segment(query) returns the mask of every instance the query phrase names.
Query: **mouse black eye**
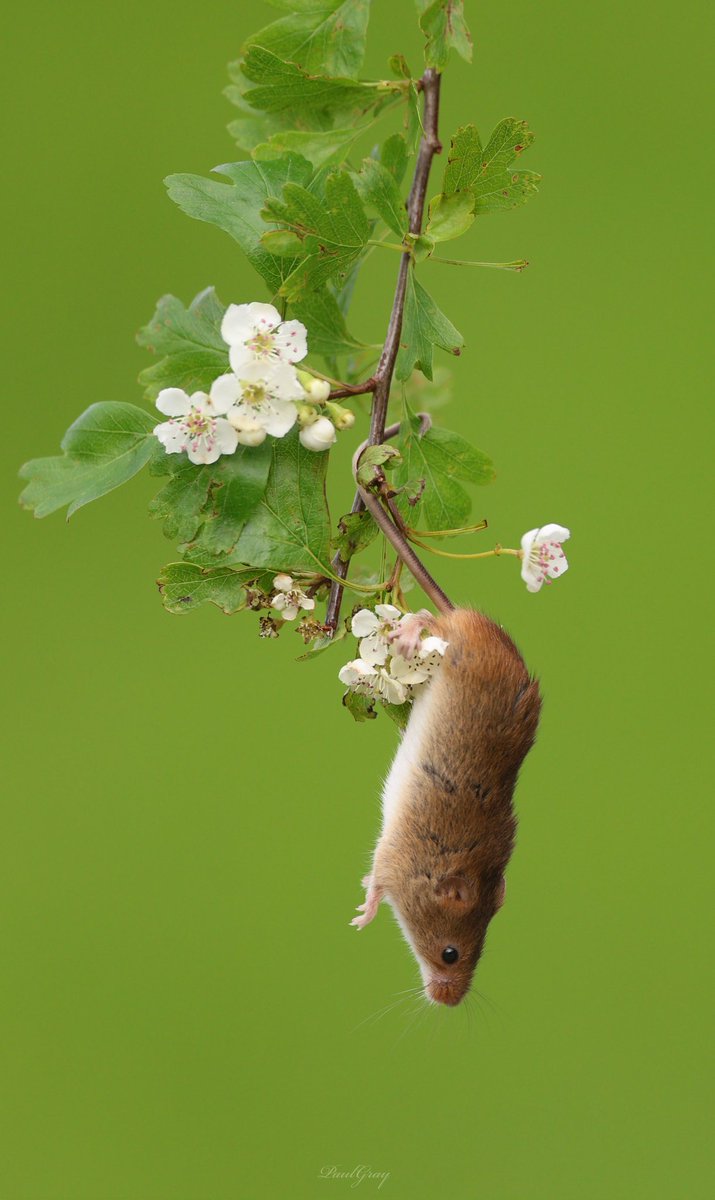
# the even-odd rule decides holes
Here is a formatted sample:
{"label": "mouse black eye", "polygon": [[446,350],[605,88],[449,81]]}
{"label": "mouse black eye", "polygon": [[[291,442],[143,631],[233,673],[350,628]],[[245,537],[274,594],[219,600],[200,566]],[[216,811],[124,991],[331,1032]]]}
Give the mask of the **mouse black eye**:
{"label": "mouse black eye", "polygon": [[459,952],[455,947],[449,946],[442,951],[442,959],[445,963],[450,965],[455,963],[459,957]]}

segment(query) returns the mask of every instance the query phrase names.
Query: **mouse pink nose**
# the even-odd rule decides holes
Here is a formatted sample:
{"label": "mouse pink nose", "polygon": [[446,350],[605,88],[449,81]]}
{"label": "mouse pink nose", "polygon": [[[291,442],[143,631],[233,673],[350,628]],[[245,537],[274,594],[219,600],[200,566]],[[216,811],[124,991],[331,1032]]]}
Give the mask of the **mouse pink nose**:
{"label": "mouse pink nose", "polygon": [[426,992],[430,999],[437,1003],[449,1006],[455,1006],[459,1004],[462,999],[464,994],[463,990],[453,982],[448,982],[437,980],[433,980],[426,986]]}

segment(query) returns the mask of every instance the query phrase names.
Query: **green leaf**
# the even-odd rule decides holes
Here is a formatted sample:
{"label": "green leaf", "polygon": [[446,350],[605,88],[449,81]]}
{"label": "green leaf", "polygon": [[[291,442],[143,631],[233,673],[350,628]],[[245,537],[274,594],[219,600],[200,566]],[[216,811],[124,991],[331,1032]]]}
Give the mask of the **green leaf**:
{"label": "green leaf", "polygon": [[294,261],[270,254],[261,244],[261,237],[270,228],[261,217],[261,211],[268,200],[280,196],[284,185],[296,181],[301,184],[307,183],[313,173],[310,164],[299,156],[290,154],[280,158],[261,162],[249,161],[224,165],[214,170],[229,179],[231,184],[221,183],[195,175],[183,174],[169,176],[165,181],[170,198],[188,215],[196,219],[217,225],[235,239],[253,266],[265,281],[272,292],[276,292],[293,269]]}
{"label": "green leaf", "polygon": [[364,249],[370,235],[370,227],[351,177],[343,171],[327,176],[324,198],[295,183],[286,183],[281,199],[269,198],[263,210],[264,219],[291,229],[303,242],[304,257],[284,279],[279,292],[292,301],[302,299],[333,277],[343,278]]}
{"label": "green leaf", "polygon": [[359,194],[364,203],[373,209],[391,230],[401,238],[408,231],[408,219],[404,201],[400,194],[396,180],[387,168],[375,159],[369,157],[363,160],[360,172],[354,179]]}
{"label": "green leaf", "polygon": [[225,309],[216,296],[213,288],[207,288],[194,299],[188,309],[174,296],[166,295],[159,300],[153,319],[138,332],[136,341],[154,354],[162,356],[159,362],[143,370],[139,377],[148,399],[154,400],[162,388],[171,386],[181,388],[190,394],[197,390],[208,391],[212,382],[219,376],[229,370],[227,346],[221,337],[220,328]]}
{"label": "green leaf", "polygon": [[226,614],[234,613],[245,606],[245,583],[256,575],[254,570],[246,569],[237,571],[227,567],[204,569],[192,563],[178,562],[169,564],[164,568],[157,582],[165,608],[171,613],[182,614],[209,603],[218,607]]}
{"label": "green leaf", "polygon": [[437,345],[455,355],[459,355],[464,344],[462,336],[438,307],[418,281],[413,268],[409,271],[400,347],[395,373],[398,380],[406,380],[416,366],[431,380],[433,372],[433,347]]}
{"label": "green leaf", "polygon": [[202,511],[207,501],[211,478],[212,466],[201,466],[193,464],[183,455],[166,455],[170,461],[171,479],[150,503],[149,508],[150,515],[163,521],[163,532],[168,539],[186,543],[193,538],[202,520]]}
{"label": "green leaf", "polygon": [[464,18],[463,0],[416,0],[418,10],[421,14],[420,27],[427,37],[425,49],[425,64],[442,72],[448,62],[450,50],[454,48],[460,56],[468,62],[472,61],[472,39]]}
{"label": "green leaf", "polygon": [[362,722],[376,718],[377,714],[375,709],[374,700],[365,695],[351,691],[347,691],[344,695],[342,701],[343,705],[350,713],[356,722]]}
{"label": "green leaf", "polygon": [[264,28],[249,39],[246,46],[257,45],[283,59],[297,64],[306,71],[328,75],[356,77],[363,63],[370,7],[369,0],[322,0],[312,0],[311,5],[295,4],[290,6],[294,11]]}
{"label": "green leaf", "polygon": [[293,430],[283,438],[271,440],[273,459],[266,492],[244,529],[235,548],[236,555],[252,566],[288,572],[319,572],[328,564],[330,555],[330,523],[325,492],[325,479],[329,454],[305,450],[299,442],[297,432]]}
{"label": "green leaf", "polygon": [[339,554],[343,562],[347,563],[357,554],[368,547],[375,539],[380,531],[371,515],[366,509],[358,513],[349,513],[342,517],[338,523],[339,534],[333,539],[332,549]]}
{"label": "green leaf", "polygon": [[243,74],[241,61],[229,63],[228,69],[230,82],[223,93],[238,110],[239,116],[228,125],[229,132],[241,149],[251,151],[261,143],[266,143],[271,137],[283,132],[287,124],[296,129],[306,131],[330,129],[335,123],[334,114],[316,109],[294,112],[288,116],[281,113],[267,113],[253,107],[244,99],[252,84]]}
{"label": "green leaf", "polygon": [[311,130],[286,130],[275,133],[267,141],[256,146],[253,152],[254,157],[263,160],[272,155],[282,155],[288,152],[297,153],[317,167],[342,163],[347,157],[355,140],[369,127],[369,123],[349,129]]}
{"label": "green leaf", "polygon": [[389,171],[398,185],[402,182],[406,171],[409,157],[407,142],[403,134],[395,133],[386,139],[381,148],[380,155],[380,160],[385,169]]}
{"label": "green leaf", "polygon": [[402,732],[406,729],[412,709],[412,701],[407,701],[400,705],[389,704],[384,701],[382,706],[387,715],[390,717]]}
{"label": "green leaf", "polygon": [[94,403],[70,427],[60,444],[65,456],[34,459],[20,469],[20,476],[30,481],[20,497],[21,506],[34,510],[36,517],[43,517],[68,504],[68,520],[78,508],[104,495],[128,480],[140,470],[157,451],[158,443],[152,432],[157,422],[154,415],[129,404],[117,402]]}
{"label": "green leaf", "polygon": [[470,124],[459,129],[453,137],[444,176],[443,191],[448,197],[456,192],[470,191],[475,195],[475,214],[508,210],[524,203],[537,192],[541,176],[535,173],[516,170],[514,165],[519,155],[532,144],[534,137],[526,122],[507,117],[496,126],[484,150],[476,127]]}
{"label": "green leaf", "polygon": [[418,524],[413,512],[419,513],[419,523],[431,530],[447,530],[464,525],[471,510],[471,498],[458,481],[480,484],[491,482],[495,473],[491,460],[459,435],[439,427],[432,427],[420,437],[421,420],[406,407],[400,440],[403,463],[396,475],[395,486],[404,486],[409,480],[423,479],[425,486],[415,510],[400,504],[403,511],[410,513],[410,525]]}
{"label": "green leaf", "polygon": [[475,195],[469,191],[461,191],[448,196],[442,194],[435,197],[431,202],[429,208],[429,219],[425,233],[435,242],[444,242],[460,236],[470,227],[475,218]]}
{"label": "green leaf", "polygon": [[209,515],[202,528],[195,548],[217,554],[222,554],[233,550],[244,527],[264,495],[273,458],[269,439],[256,447],[239,446],[233,455],[222,457],[212,468]]}
{"label": "green leaf", "polygon": [[352,353],[356,350],[364,349],[364,344],[355,339],[346,326],[345,319],[333,294],[325,289],[312,293],[308,293],[298,302],[291,305],[290,315],[299,320],[306,326],[309,336],[309,347],[311,354],[318,354],[329,358]]}
{"label": "green leaf", "polygon": [[285,124],[290,126],[305,120],[304,114],[319,114],[325,123],[329,114],[333,114],[335,123],[343,122],[348,113],[358,117],[372,110],[377,110],[391,99],[404,91],[404,81],[396,81],[392,86],[387,80],[381,88],[345,77],[333,78],[323,74],[312,74],[266,50],[259,46],[251,45],[241,65],[243,76],[258,85],[245,91],[243,101],[252,108],[271,113],[290,114]]}
{"label": "green leaf", "polygon": [[369,446],[361,453],[357,475],[357,481],[367,488],[380,474],[381,470],[390,470],[399,464],[401,460],[400,453],[395,446],[384,443]]}

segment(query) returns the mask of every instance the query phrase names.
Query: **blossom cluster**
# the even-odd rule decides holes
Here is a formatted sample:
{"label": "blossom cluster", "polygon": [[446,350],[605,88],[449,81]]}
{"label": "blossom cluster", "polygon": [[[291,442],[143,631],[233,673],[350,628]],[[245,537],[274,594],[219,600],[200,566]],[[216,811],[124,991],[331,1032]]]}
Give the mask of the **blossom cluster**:
{"label": "blossom cluster", "polygon": [[336,440],[336,428],[348,428],[355,418],[349,410],[328,403],[329,383],[299,371],[296,366],[307,354],[307,330],[299,320],[283,321],[278,311],[271,304],[253,303],[227,306],[220,332],[229,349],[230,371],[213,381],[208,393],[198,391],[191,394],[173,386],[160,391],[155,405],[168,420],[157,425],[153,431],[168,453],[186,452],[190,461],[197,464],[215,463],[221,455],[234,454],[239,444],[256,447],[269,435],[280,439],[298,422],[301,427],[299,437],[304,447],[317,452],[329,449]]}
{"label": "blossom cluster", "polygon": [[403,614],[392,604],[377,605],[374,611],[362,609],[352,617],[351,631],[359,640],[359,657],[342,666],[338,677],[351,691],[382,700],[390,704],[399,705],[413,698],[417,691],[428,682],[438,668],[449,643],[433,635],[419,640],[413,654],[408,658],[400,653],[400,633],[408,623],[415,620],[414,614]]}

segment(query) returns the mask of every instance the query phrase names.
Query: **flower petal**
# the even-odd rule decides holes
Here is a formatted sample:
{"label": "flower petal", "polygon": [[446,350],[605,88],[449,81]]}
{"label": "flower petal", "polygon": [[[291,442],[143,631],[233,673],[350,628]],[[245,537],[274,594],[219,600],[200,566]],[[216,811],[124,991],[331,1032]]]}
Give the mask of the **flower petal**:
{"label": "flower petal", "polygon": [[436,636],[429,636],[422,641],[418,647],[418,651],[420,658],[426,657],[435,653],[443,656],[449,644],[450,643]]}
{"label": "flower petal", "polygon": [[358,611],[352,618],[351,625],[351,630],[354,636],[358,638],[364,638],[378,629],[379,625],[379,619],[373,611],[366,609]]}
{"label": "flower petal", "polygon": [[375,606],[375,611],[380,619],[390,621],[395,621],[399,620],[402,614],[398,608],[390,604],[381,604]]}
{"label": "flower petal", "polygon": [[281,321],[280,314],[272,305],[258,302],[247,304],[229,305],[223,318],[221,326],[221,337],[230,345],[238,345],[244,343],[259,332],[269,332],[278,326]]}
{"label": "flower petal", "polygon": [[167,388],[161,390],[158,395],[155,402],[159,411],[165,415],[170,416],[180,416],[187,415],[191,406],[191,402],[190,398],[185,391],[177,388]]}
{"label": "flower petal", "polygon": [[164,446],[167,453],[179,453],[184,449],[185,435],[180,422],[172,420],[154,426],[153,433]]}
{"label": "flower petal", "polygon": [[297,419],[297,410],[294,404],[288,401],[276,400],[264,403],[256,411],[256,417],[267,433],[275,437],[283,437],[293,426]]}
{"label": "flower petal", "polygon": [[222,418],[217,418],[215,424],[214,438],[220,454],[233,454],[237,448],[238,442],[238,436],[237,432],[228,421]]}
{"label": "flower petal", "polygon": [[389,650],[387,643],[376,631],[360,641],[359,648],[360,657],[366,662],[378,665],[383,665],[386,661],[388,656]]}
{"label": "flower petal", "polygon": [[305,326],[297,320],[291,320],[282,323],[274,338],[274,344],[281,357],[290,362],[297,362],[304,358],[307,352],[307,332]]}
{"label": "flower petal", "polygon": [[552,541],[560,544],[570,538],[570,530],[557,524],[548,524],[538,529],[536,540],[538,544],[542,544],[548,541]]}
{"label": "flower petal", "polygon": [[284,573],[282,573],[275,576],[273,580],[273,585],[280,591],[286,592],[292,589],[293,585],[293,581],[291,576]]}
{"label": "flower petal", "polygon": [[189,460],[193,463],[202,465],[209,464],[216,462],[220,456],[221,452],[215,440],[204,437],[198,437],[189,440],[187,447],[187,452]]}
{"label": "flower petal", "polygon": [[214,413],[222,415],[227,413],[231,407],[239,398],[241,389],[237,377],[231,372],[218,377],[212,384],[209,393]]}

